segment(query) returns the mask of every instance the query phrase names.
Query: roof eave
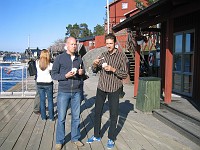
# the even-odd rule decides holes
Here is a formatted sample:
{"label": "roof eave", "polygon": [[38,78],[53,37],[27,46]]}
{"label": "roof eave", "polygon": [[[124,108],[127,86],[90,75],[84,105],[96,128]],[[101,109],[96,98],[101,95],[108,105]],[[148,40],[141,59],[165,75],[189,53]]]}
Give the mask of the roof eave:
{"label": "roof eave", "polygon": [[[167,1],[169,0],[161,0],[163,1],[158,1],[150,6],[139,12],[132,16],[128,18],[122,22],[118,24],[112,28],[114,32],[117,32],[123,29],[130,27],[130,24],[135,25],[136,25],[140,22],[134,22],[136,23],[132,22],[137,18],[140,17],[146,13],[146,12],[154,9],[160,6],[161,5],[162,5]],[[142,21],[143,20],[139,21],[142,22]],[[134,28],[134,26],[131,27]]]}

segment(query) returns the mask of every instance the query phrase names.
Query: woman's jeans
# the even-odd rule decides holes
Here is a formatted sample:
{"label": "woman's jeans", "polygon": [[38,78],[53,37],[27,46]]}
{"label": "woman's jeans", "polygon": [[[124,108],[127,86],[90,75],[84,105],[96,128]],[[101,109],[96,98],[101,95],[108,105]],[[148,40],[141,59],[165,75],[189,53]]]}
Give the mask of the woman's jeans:
{"label": "woman's jeans", "polygon": [[101,122],[103,106],[107,96],[108,95],[109,108],[110,116],[110,126],[108,132],[108,138],[114,141],[116,140],[116,127],[118,118],[119,104],[119,99],[120,89],[114,92],[105,92],[97,88],[96,98],[95,105],[95,110],[94,127],[94,136],[96,137],[100,137]]}
{"label": "woman's jeans", "polygon": [[74,141],[72,142],[78,141],[81,136],[80,131],[80,103],[81,97],[80,92],[64,93],[66,92],[58,92],[57,101],[57,107],[58,117],[56,135],[56,144],[64,144],[65,142],[65,126],[67,110],[69,108],[69,104],[71,104],[71,113],[72,117],[71,126],[71,141]]}
{"label": "woman's jeans", "polygon": [[46,112],[46,96],[47,94],[48,103],[49,119],[54,120],[54,112],[53,97],[53,84],[48,84],[50,85],[37,85],[38,90],[40,98],[40,108],[42,120],[46,120],[47,119]]}

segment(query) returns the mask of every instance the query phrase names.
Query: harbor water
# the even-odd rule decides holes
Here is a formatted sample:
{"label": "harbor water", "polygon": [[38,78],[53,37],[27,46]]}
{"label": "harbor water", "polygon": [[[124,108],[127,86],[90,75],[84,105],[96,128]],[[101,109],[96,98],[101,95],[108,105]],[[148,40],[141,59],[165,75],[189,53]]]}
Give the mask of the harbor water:
{"label": "harbor water", "polygon": [[27,78],[27,66],[23,65],[19,63],[0,63],[0,91],[3,92],[4,92],[16,85],[17,83],[21,82],[25,79]]}

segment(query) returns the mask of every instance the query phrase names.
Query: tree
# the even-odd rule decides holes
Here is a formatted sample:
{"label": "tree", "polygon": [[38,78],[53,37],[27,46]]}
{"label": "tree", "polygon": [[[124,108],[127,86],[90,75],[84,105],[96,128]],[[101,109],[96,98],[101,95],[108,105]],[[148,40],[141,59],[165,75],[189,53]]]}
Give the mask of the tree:
{"label": "tree", "polygon": [[69,24],[66,28],[67,32],[66,30],[66,36],[73,36],[75,38],[79,38],[80,32],[80,28],[78,24],[77,23],[73,25]]}
{"label": "tree", "polygon": [[59,39],[55,41],[53,45],[50,46],[51,51],[54,52],[60,52],[64,50],[65,41],[63,39]]}
{"label": "tree", "polygon": [[147,2],[148,6],[149,6],[154,3],[158,1],[159,0],[147,0],[148,4]]}
{"label": "tree", "polygon": [[98,24],[97,24],[95,28],[94,26],[94,30],[93,35],[95,36],[99,35],[103,35],[105,33],[104,26],[102,26]]}
{"label": "tree", "polygon": [[[146,7],[142,1],[140,0],[134,0],[136,3],[136,7],[141,10],[143,10],[145,7],[146,9]],[[158,1],[159,0],[146,0],[147,2],[147,7],[154,3]]]}
{"label": "tree", "polygon": [[94,32],[92,33],[93,32],[89,29],[87,24],[85,23],[81,23],[79,26],[77,23],[73,25],[69,24],[66,28],[66,36],[72,36],[76,38],[84,38],[90,36],[103,35],[105,31],[104,30],[104,26],[102,26],[98,24],[97,24],[95,28],[94,26]]}
{"label": "tree", "polygon": [[73,25],[69,24],[66,28],[67,32],[66,30],[66,36],[72,36],[76,38],[82,38],[87,37],[92,35],[92,34],[91,30],[88,29],[88,25],[85,23],[81,23],[79,26],[77,23]]}
{"label": "tree", "polygon": [[88,29],[88,25],[85,23],[81,23],[83,24],[80,24],[79,28],[80,26],[80,36],[78,37],[82,38],[87,37],[92,35],[92,34],[91,30]]}

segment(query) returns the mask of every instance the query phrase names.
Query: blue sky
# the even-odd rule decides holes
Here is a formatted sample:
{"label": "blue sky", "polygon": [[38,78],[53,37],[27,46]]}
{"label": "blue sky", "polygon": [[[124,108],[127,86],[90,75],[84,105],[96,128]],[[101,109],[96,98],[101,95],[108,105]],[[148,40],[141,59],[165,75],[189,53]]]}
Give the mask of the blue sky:
{"label": "blue sky", "polygon": [[40,49],[49,47],[51,45],[58,39],[64,39],[67,25],[72,24],[79,23],[77,24],[85,23],[88,25],[89,29],[93,31],[94,27],[98,24],[103,25],[104,21],[106,17],[106,0],[0,0],[0,50],[7,51],[23,52],[28,46],[28,37],[30,37],[30,47],[33,48],[39,47]]}

